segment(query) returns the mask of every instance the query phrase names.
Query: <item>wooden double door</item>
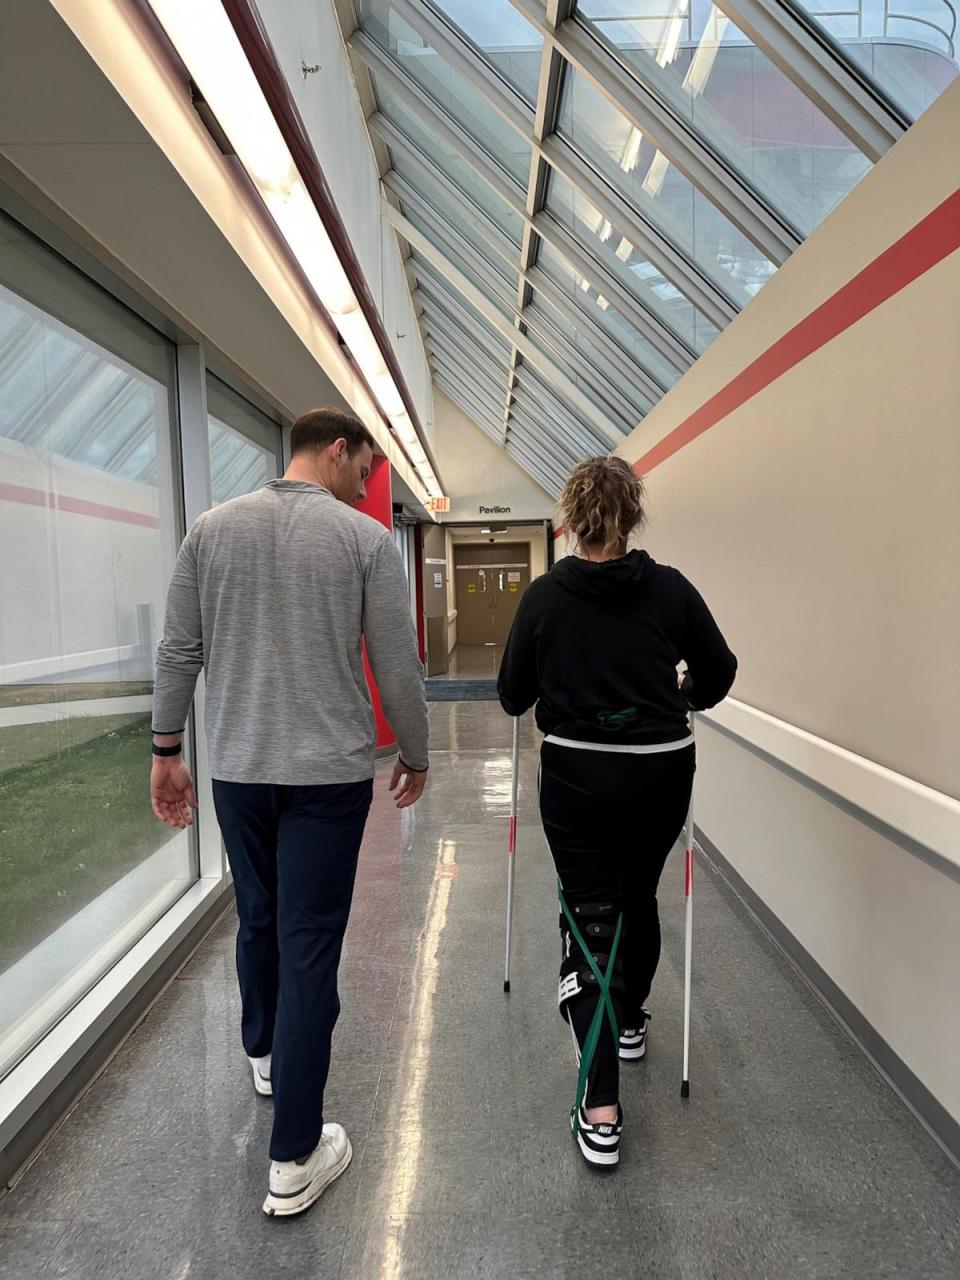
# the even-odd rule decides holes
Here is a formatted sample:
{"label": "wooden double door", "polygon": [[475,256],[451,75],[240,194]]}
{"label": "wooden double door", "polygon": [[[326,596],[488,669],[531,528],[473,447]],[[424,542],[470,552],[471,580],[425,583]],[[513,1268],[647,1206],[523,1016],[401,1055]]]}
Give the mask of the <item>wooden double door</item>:
{"label": "wooden double door", "polygon": [[505,544],[459,546],[454,548],[458,645],[505,645],[520,601],[530,581],[530,548],[528,543]]}

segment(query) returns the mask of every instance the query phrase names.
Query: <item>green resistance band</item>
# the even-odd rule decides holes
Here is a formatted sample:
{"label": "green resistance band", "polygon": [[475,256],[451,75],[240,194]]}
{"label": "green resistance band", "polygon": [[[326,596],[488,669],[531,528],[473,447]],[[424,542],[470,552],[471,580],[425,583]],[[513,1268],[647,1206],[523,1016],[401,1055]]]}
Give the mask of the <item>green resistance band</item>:
{"label": "green resistance band", "polygon": [[613,1036],[615,1046],[619,1052],[619,1027],[610,992],[610,987],[622,931],[623,918],[622,911],[618,917],[614,938],[609,955],[606,973],[601,971],[581,933],[563,895],[562,886],[558,879],[558,894],[561,907],[575,940],[586,959],[598,983],[599,999],[581,1054],[576,1099],[571,1111],[571,1117],[574,1122],[584,1098],[589,1074],[602,1031],[605,1011]]}

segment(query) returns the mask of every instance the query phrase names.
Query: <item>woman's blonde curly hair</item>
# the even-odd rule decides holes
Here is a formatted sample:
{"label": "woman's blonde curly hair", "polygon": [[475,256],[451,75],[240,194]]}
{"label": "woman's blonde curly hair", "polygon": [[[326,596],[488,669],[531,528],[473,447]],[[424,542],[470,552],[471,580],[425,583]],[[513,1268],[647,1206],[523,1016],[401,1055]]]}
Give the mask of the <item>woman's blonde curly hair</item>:
{"label": "woman's blonde curly hair", "polygon": [[566,529],[579,542],[601,550],[604,555],[613,555],[624,549],[631,534],[646,523],[645,492],[642,480],[621,457],[603,456],[587,460],[576,467],[567,481],[558,503],[560,520]]}

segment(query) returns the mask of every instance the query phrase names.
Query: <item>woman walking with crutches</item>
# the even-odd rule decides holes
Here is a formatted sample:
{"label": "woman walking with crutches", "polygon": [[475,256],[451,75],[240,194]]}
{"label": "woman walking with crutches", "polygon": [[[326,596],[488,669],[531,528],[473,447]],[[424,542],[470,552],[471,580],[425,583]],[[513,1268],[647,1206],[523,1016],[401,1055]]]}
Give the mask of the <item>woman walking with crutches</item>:
{"label": "woman walking with crutches", "polygon": [[[656,891],[665,860],[683,828],[691,796],[696,754],[686,712],[713,706],[729,692],[737,663],[700,595],[678,570],[656,564],[644,550],[627,551],[628,539],[645,522],[643,483],[620,457],[602,457],[577,466],[559,499],[560,519],[577,544],[577,555],[564,558],[528,588],[518,611],[501,666],[498,689],[503,709],[517,717],[537,703],[536,722],[546,736],[541,751],[540,810],[560,882],[561,960],[558,1006],[572,1029],[580,1065],[576,1103],[570,1119],[582,1156],[592,1165],[608,1167],[618,1164],[623,1115],[619,1102],[619,1061],[643,1058],[649,1014],[645,1005],[661,953]],[[688,670],[681,686],[676,671],[682,661]]]}

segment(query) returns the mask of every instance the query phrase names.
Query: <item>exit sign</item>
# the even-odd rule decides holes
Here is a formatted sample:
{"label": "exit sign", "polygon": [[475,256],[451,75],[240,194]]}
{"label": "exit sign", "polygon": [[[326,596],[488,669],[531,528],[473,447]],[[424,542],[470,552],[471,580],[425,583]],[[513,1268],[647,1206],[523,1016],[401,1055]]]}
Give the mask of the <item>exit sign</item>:
{"label": "exit sign", "polygon": [[449,512],[450,508],[450,498],[447,496],[431,496],[428,502],[428,509],[430,512],[439,513]]}

